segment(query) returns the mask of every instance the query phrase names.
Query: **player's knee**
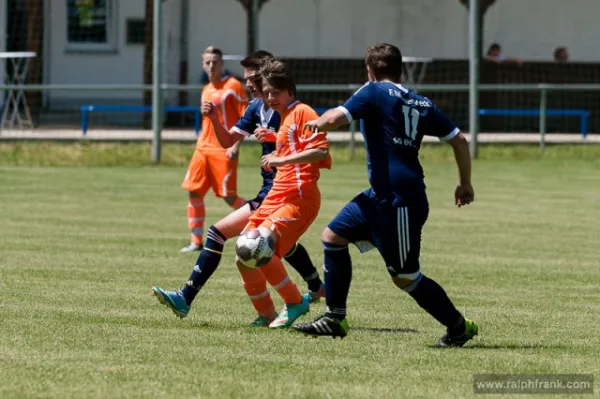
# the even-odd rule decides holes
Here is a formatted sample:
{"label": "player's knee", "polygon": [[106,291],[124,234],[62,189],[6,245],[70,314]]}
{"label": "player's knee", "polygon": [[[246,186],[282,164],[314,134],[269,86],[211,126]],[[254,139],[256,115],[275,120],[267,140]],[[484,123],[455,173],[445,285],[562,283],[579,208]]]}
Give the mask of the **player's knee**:
{"label": "player's knee", "polygon": [[233,220],[228,217],[217,222],[212,226],[208,229],[215,228],[225,240],[228,240],[239,235],[241,231],[247,220],[237,221],[239,220]]}
{"label": "player's knee", "polygon": [[219,226],[219,223],[214,224],[216,225],[211,225],[207,230],[207,242],[209,238],[210,239],[222,243],[222,244],[230,238],[223,231],[223,227],[227,227],[225,226]]}
{"label": "player's knee", "polygon": [[[220,233],[224,235],[222,232],[227,230],[228,225],[221,220],[210,226],[209,229],[216,229]],[[226,237],[229,238],[231,237]]]}
{"label": "player's knee", "polygon": [[392,276],[392,280],[395,285],[399,288],[409,293],[414,289],[421,279],[422,275],[420,271],[416,271],[418,272],[407,274],[399,274]]}
{"label": "player's knee", "polygon": [[347,246],[349,243],[349,241],[335,233],[328,227],[326,227],[323,232],[321,236],[321,238],[322,242],[328,244],[332,244],[340,246]]}

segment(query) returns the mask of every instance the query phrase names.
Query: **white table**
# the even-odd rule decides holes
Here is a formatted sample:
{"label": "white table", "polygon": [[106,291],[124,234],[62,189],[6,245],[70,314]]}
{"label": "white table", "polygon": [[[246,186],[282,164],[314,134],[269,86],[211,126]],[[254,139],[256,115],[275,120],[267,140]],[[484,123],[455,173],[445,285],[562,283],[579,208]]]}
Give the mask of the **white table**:
{"label": "white table", "polygon": [[434,60],[432,58],[420,57],[403,57],[403,64],[404,68],[403,79],[403,83],[410,84],[414,84],[418,85],[423,82],[428,64]]}
{"label": "white table", "polygon": [[[17,127],[21,130],[33,128],[33,122],[30,110],[23,89],[7,89],[5,97],[4,105],[0,122],[0,131],[4,129],[13,129]],[[12,69],[10,74],[6,70],[5,85],[22,85],[26,84],[29,64],[31,59],[38,55],[34,52],[0,52],[0,60],[7,60],[11,63]],[[6,68],[6,62],[3,62],[1,68]]]}

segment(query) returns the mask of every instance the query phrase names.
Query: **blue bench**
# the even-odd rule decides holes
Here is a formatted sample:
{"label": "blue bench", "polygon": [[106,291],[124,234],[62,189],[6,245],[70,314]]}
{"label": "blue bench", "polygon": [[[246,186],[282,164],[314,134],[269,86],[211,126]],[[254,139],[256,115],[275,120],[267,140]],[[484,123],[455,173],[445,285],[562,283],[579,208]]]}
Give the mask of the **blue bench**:
{"label": "blue bench", "polygon": [[[152,112],[152,106],[138,106],[116,105],[84,105],[80,107],[82,117],[81,124],[83,135],[86,135],[88,128],[88,114],[91,112]],[[189,112],[194,113],[194,128],[197,136],[198,135],[201,127],[201,120],[200,107],[196,106],[164,106],[164,112]]]}
{"label": "blue bench", "polygon": [[[587,137],[588,129],[588,123],[590,112],[589,110],[579,109],[546,109],[545,114],[549,116],[576,116],[580,117],[580,131],[583,138]],[[540,116],[540,109],[479,109],[477,114],[482,115],[507,116]]]}
{"label": "blue bench", "polygon": [[[103,105],[84,105],[80,107],[82,118],[82,129],[83,135],[86,135],[88,128],[88,113],[96,111],[99,112],[152,112],[152,106]],[[549,116],[576,116],[580,117],[580,129],[582,137],[585,138],[588,132],[588,123],[590,111],[581,109],[547,109],[545,113]],[[540,109],[478,109],[478,115],[503,116],[540,116]],[[201,119],[200,108],[196,106],[164,106],[164,112],[189,112],[194,113],[194,129],[197,136],[201,128]],[[324,113],[328,108],[315,108],[316,112],[320,114]]]}

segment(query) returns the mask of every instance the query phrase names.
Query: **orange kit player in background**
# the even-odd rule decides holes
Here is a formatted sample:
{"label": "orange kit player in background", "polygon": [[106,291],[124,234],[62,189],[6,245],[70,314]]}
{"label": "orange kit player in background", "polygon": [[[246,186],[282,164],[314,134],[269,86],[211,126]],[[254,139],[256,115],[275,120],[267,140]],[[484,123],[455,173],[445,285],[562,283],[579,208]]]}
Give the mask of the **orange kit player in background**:
{"label": "orange kit player in background", "polygon": [[205,212],[204,197],[211,187],[216,196],[222,198],[234,209],[238,209],[247,202],[237,195],[237,170],[238,162],[236,153],[226,150],[218,137],[208,116],[213,108],[217,109],[219,120],[226,130],[231,129],[244,113],[248,103],[247,93],[243,85],[237,79],[224,75],[223,52],[216,47],[208,47],[203,54],[203,68],[209,77],[210,83],[205,86],[202,91],[201,107],[203,116],[202,123],[202,132],[198,138],[194,154],[190,162],[187,173],[182,184],[182,188],[189,192],[189,203],[187,207],[188,225],[191,232],[191,243],[180,250],[184,252],[199,251],[203,246]]}
{"label": "orange kit player in background", "polygon": [[[284,309],[268,327],[272,328],[281,328],[290,326],[297,318],[308,312],[309,308],[308,298],[301,295],[297,287],[289,278],[281,260],[305,232],[316,218],[320,208],[321,197],[317,184],[321,167],[331,168],[331,161],[325,132],[307,132],[303,125],[317,117],[317,113],[310,107],[296,100],[296,87],[294,79],[288,67],[280,61],[270,61],[261,71],[264,97],[270,107],[280,114],[282,120],[276,139],[276,151],[261,158],[262,165],[266,170],[277,169],[273,186],[260,206],[250,217],[244,232],[261,227],[269,229],[275,242],[275,254],[269,263],[259,268],[268,281],[282,281],[287,286],[285,290],[277,289],[285,303]],[[243,275],[246,267],[238,260],[238,266]]]}

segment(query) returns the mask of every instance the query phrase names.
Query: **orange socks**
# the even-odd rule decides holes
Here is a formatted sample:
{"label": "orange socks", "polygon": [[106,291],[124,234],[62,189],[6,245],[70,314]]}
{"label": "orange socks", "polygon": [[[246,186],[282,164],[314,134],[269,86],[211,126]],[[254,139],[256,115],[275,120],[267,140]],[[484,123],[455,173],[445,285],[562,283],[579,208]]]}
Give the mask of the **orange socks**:
{"label": "orange socks", "polygon": [[204,226],[205,214],[205,209],[204,202],[203,198],[190,198],[187,208],[188,222],[188,226],[191,232],[191,242],[198,245],[202,245],[203,241]]}
{"label": "orange socks", "polygon": [[261,272],[257,269],[249,268],[238,264],[238,268],[240,272],[244,288],[255,309],[260,316],[271,318],[275,317],[277,314],[275,305],[267,289],[265,279]]}
{"label": "orange socks", "polygon": [[302,296],[297,287],[290,278],[279,257],[274,256],[269,263],[257,269],[264,275],[264,276],[271,286],[277,291],[287,305],[298,304],[302,302]]}

